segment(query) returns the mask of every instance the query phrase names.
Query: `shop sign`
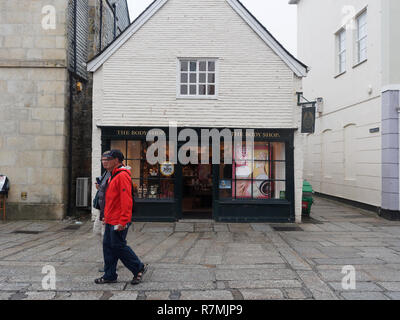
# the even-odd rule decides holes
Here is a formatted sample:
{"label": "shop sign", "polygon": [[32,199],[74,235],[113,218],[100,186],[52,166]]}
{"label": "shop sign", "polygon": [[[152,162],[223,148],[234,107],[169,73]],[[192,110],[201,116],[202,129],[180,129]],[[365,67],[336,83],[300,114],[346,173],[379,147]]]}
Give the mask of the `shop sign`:
{"label": "shop sign", "polygon": [[[186,128],[177,128],[171,127],[155,129],[156,128],[142,128],[138,129],[126,128],[103,128],[103,137],[122,138],[146,140],[148,138],[160,136],[172,137],[176,138],[176,135]],[[259,129],[226,129],[219,128],[218,131],[223,133],[223,130],[229,130],[232,137],[244,137],[253,138],[256,140],[275,139],[286,138],[290,137],[291,132],[283,130]],[[204,131],[212,133],[215,129],[207,128],[192,128],[200,138],[202,131]]]}
{"label": "shop sign", "polygon": [[315,120],[316,108],[317,107],[314,106],[310,107],[303,107],[302,110],[302,128],[301,133],[314,133],[315,131]]}
{"label": "shop sign", "polygon": [[165,162],[160,165],[160,171],[163,176],[169,177],[173,175],[174,173],[175,168],[173,163],[169,162]]}

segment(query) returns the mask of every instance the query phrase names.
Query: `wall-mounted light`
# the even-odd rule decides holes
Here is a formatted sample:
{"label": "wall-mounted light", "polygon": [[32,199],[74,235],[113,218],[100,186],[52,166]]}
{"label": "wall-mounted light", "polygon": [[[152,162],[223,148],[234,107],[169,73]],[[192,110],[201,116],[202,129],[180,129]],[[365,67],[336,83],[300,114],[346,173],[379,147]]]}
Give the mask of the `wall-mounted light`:
{"label": "wall-mounted light", "polygon": [[316,100],[317,112],[321,114],[322,112],[323,114],[324,104],[324,99],[322,97],[318,97]]}
{"label": "wall-mounted light", "polygon": [[82,82],[78,81],[76,84],[76,88],[78,92],[82,92],[83,88],[83,86]]}

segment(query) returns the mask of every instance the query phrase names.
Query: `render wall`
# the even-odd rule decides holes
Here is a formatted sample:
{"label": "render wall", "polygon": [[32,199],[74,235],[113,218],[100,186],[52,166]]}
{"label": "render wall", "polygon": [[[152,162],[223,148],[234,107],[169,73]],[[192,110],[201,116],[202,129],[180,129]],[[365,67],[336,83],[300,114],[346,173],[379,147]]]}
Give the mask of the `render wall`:
{"label": "render wall", "polygon": [[[293,97],[295,93],[293,89],[294,76],[292,71],[229,5],[225,0],[206,0],[202,1],[188,0],[170,0],[127,42],[103,65],[104,99],[101,119],[96,125],[114,126],[118,125],[139,126],[167,126],[170,119],[189,126],[212,127],[220,126],[267,128],[293,128]],[[218,58],[219,69],[218,76],[219,90],[218,99],[210,100],[188,99],[177,99],[177,66],[179,57],[201,57]]]}
{"label": "render wall", "polygon": [[[381,169],[382,158],[381,153],[382,144],[381,107],[382,60],[381,39],[381,1],[373,0],[337,0],[333,1],[303,0],[298,4],[299,26],[298,52],[300,60],[311,67],[308,77],[303,80],[304,95],[309,101],[321,96],[324,100],[323,111],[317,119],[315,134],[306,137],[305,158],[305,178],[310,181],[315,191],[330,195],[377,206],[381,205],[382,176]],[[355,41],[356,33],[354,19],[363,9],[367,9],[368,39],[368,60],[359,65],[355,63],[356,51]],[[343,27],[348,28],[346,34],[346,57],[347,63],[346,72],[339,75],[337,69],[337,46],[335,34]]]}

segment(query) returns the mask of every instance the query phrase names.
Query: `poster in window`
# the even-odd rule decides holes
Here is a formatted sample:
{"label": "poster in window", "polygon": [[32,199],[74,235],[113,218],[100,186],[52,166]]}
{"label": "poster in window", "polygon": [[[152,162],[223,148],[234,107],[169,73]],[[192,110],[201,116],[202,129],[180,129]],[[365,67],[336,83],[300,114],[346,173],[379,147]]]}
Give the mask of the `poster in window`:
{"label": "poster in window", "polygon": [[236,147],[234,153],[232,170],[233,168],[233,176],[236,180],[233,181],[232,196],[234,198],[252,198],[251,191],[252,165],[251,162],[251,150],[243,144],[242,146]]}
{"label": "poster in window", "polygon": [[271,171],[269,159],[270,157],[270,152],[268,148],[268,143],[264,142],[260,143],[256,142],[253,150],[249,150],[246,146],[235,147],[233,166],[233,177],[237,180],[233,180],[232,197],[241,198],[268,199],[270,196],[270,181]]}
{"label": "poster in window", "polygon": [[253,186],[253,199],[266,199],[270,198],[271,184],[270,180],[271,178],[270,155],[269,144],[264,142],[256,142],[254,150],[254,163]]}

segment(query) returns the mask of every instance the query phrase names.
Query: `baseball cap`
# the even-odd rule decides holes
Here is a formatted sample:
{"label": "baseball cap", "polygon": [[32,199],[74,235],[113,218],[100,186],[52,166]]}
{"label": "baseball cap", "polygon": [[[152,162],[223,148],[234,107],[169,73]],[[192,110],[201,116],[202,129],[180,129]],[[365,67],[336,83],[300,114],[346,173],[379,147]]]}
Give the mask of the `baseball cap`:
{"label": "baseball cap", "polygon": [[110,150],[112,151],[108,151],[103,154],[103,157],[115,159],[117,159],[122,162],[125,159],[123,153],[119,150]]}

